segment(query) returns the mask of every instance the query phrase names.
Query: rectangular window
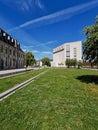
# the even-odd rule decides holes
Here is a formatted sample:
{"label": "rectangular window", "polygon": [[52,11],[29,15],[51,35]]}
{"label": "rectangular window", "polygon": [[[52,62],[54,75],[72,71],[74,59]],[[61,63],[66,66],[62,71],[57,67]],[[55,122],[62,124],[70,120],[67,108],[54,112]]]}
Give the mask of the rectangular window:
{"label": "rectangular window", "polygon": [[70,45],[66,45],[66,51],[70,51]]}
{"label": "rectangular window", "polygon": [[8,50],[7,46],[5,49],[5,53],[7,54]]}
{"label": "rectangular window", "polygon": [[69,58],[70,58],[70,45],[66,45],[66,57]]}
{"label": "rectangular window", "polygon": [[8,58],[6,56],[6,60],[5,64],[7,67],[8,62]]}
{"label": "rectangular window", "polygon": [[2,37],[2,33],[0,29],[0,37]]}
{"label": "rectangular window", "polygon": [[15,56],[15,49],[13,52],[13,56]]}
{"label": "rectangular window", "polygon": [[12,53],[11,48],[10,50],[10,56]]}
{"label": "rectangular window", "polygon": [[66,52],[66,57],[70,57],[70,52]]}
{"label": "rectangular window", "polygon": [[8,36],[8,40],[10,40],[10,36]]}
{"label": "rectangular window", "polygon": [[77,49],[75,48],[73,49],[74,57],[77,57]]}
{"label": "rectangular window", "polygon": [[3,52],[3,45],[0,45],[0,52]]}
{"label": "rectangular window", "polygon": [[3,33],[3,36],[6,36],[6,33]]}

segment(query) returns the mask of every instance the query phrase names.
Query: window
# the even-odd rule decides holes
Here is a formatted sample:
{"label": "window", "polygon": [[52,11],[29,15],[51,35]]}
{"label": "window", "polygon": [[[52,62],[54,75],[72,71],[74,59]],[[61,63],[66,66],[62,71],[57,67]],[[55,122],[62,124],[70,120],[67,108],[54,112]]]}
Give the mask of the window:
{"label": "window", "polygon": [[3,36],[6,36],[6,33],[3,33]]}
{"label": "window", "polygon": [[8,40],[10,40],[10,36],[8,36]]}
{"label": "window", "polygon": [[77,57],[77,49],[75,48],[73,49],[74,57]]}
{"label": "window", "polygon": [[12,50],[10,48],[10,56],[12,54]]}
{"label": "window", "polygon": [[10,58],[10,66],[12,66],[12,62]]}
{"label": "window", "polygon": [[0,37],[2,37],[2,33],[0,29]]}
{"label": "window", "polygon": [[6,57],[5,65],[7,66],[8,62],[8,58]]}
{"label": "window", "polygon": [[70,57],[70,52],[66,52],[66,57]]}
{"label": "window", "polygon": [[6,46],[5,51],[6,55],[8,51],[7,50],[8,48]]}
{"label": "window", "polygon": [[15,59],[13,59],[13,65],[15,68]]}
{"label": "window", "polygon": [[66,51],[70,51],[70,45],[66,45]]}
{"label": "window", "polygon": [[3,45],[0,45],[0,52],[3,52]]}
{"label": "window", "polygon": [[66,45],[66,57],[69,58],[70,58],[70,45]]}
{"label": "window", "polygon": [[13,56],[15,56],[15,49],[13,52]]}

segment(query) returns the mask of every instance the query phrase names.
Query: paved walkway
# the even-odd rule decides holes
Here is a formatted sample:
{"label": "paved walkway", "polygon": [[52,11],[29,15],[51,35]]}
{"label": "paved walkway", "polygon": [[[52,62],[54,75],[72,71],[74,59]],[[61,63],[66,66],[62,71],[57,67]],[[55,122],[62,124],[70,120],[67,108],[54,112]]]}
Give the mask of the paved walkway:
{"label": "paved walkway", "polygon": [[27,71],[31,70],[40,69],[38,68],[30,68],[24,69],[26,68],[23,68],[19,69],[15,69],[5,70],[1,70],[0,73],[0,77],[3,77],[8,76],[14,74],[20,73],[21,72],[25,72],[27,69]]}
{"label": "paved walkway", "polygon": [[84,69],[89,70],[93,70],[98,71],[98,69],[94,68],[81,68]]}

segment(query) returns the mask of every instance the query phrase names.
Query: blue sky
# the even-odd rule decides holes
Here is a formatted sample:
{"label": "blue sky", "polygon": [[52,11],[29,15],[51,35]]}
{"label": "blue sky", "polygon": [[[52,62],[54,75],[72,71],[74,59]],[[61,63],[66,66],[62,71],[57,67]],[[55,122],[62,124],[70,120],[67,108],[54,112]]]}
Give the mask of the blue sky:
{"label": "blue sky", "polygon": [[20,43],[21,44],[21,48],[25,51],[32,51],[38,61],[40,59],[43,57],[48,57],[52,59],[52,54],[53,48],[54,48],[66,42],[78,41],[82,40],[83,42],[85,38],[85,36],[82,32],[83,28],[87,26],[91,25],[95,22],[95,18],[98,13],[98,0],[0,0],[0,27],[10,34],[11,34],[13,38],[17,39]]}

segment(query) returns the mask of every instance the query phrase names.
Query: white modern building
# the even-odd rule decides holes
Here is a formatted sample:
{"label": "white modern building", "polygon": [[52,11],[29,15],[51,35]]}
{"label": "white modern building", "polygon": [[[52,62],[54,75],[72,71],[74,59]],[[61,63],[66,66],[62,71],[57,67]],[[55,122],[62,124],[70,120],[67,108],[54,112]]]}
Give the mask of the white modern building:
{"label": "white modern building", "polygon": [[66,67],[65,62],[67,58],[70,59],[77,59],[77,61],[82,60],[82,41],[77,41],[75,42],[65,43],[62,45],[54,49],[53,50],[53,66],[56,67],[65,67],[65,65]]}

